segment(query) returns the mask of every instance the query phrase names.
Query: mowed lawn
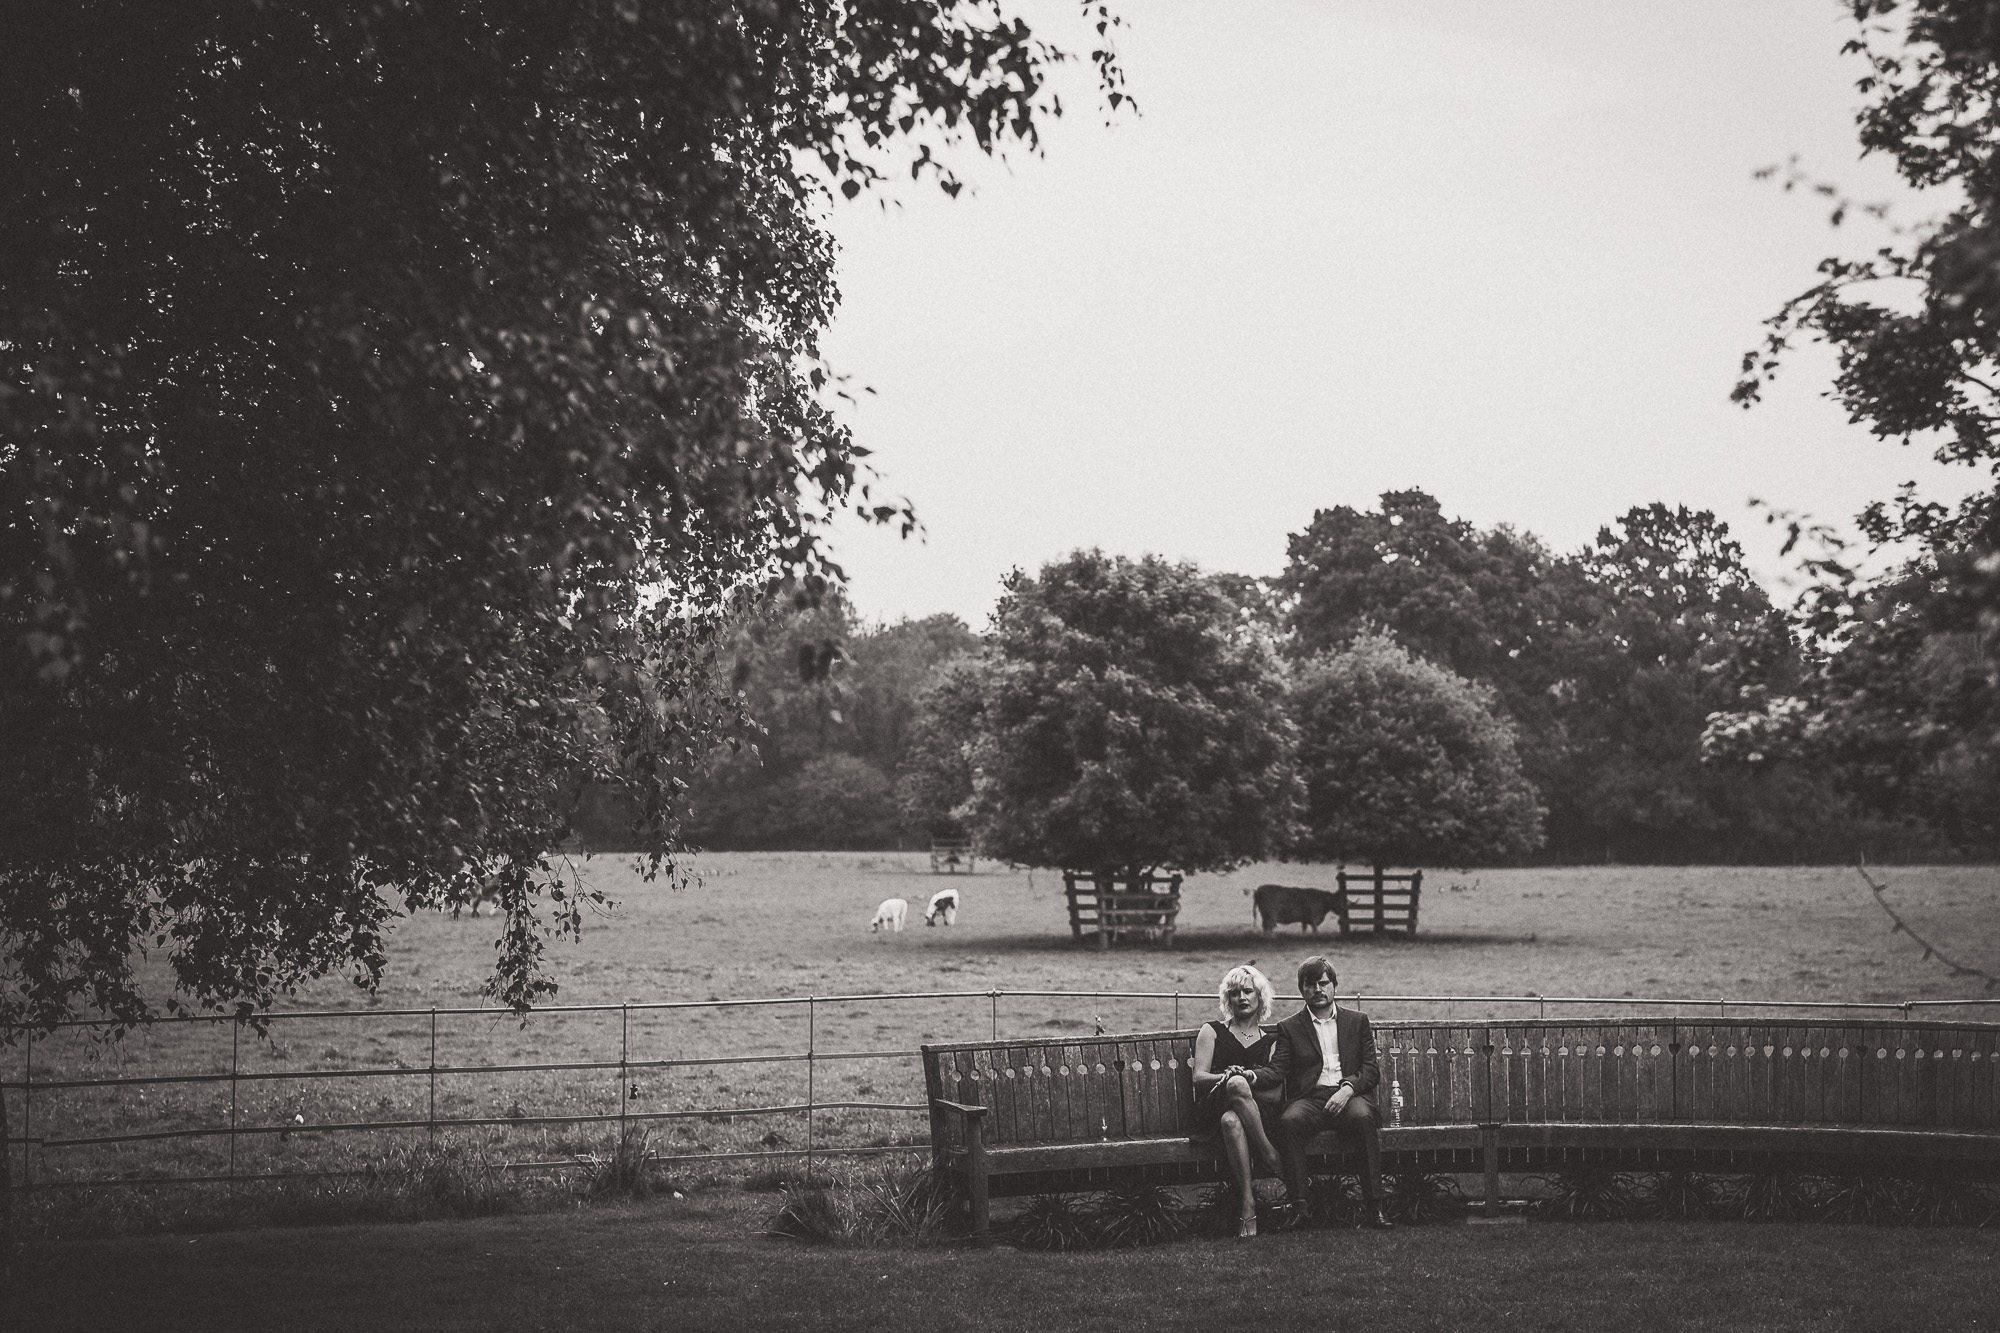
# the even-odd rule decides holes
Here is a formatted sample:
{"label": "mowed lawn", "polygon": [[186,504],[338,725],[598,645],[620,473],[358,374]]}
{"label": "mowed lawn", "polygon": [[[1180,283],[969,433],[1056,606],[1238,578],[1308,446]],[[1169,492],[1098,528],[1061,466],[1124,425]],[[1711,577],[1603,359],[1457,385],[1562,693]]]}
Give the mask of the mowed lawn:
{"label": "mowed lawn", "polygon": [[2000,1232],[1731,1224],[1560,1224],[1296,1233],[1249,1241],[1187,1241],[1138,1250],[1052,1255],[998,1249],[830,1250],[756,1235],[768,1197],[705,1194],[682,1200],[468,1222],[275,1230],[64,1245],[38,1259],[16,1296],[19,1329],[290,1333],[398,1330],[842,1330],[906,1333],[961,1329],[1283,1331],[1542,1330],[1931,1331],[1990,1329],[2000,1314]]}

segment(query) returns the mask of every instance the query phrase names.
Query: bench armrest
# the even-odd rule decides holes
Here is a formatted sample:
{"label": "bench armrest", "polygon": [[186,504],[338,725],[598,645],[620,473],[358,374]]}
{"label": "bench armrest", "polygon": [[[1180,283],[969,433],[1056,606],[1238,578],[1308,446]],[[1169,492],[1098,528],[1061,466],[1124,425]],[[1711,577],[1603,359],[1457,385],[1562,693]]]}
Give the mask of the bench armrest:
{"label": "bench armrest", "polygon": [[984,1106],[964,1104],[941,1098],[935,1097],[931,1099],[934,1105],[970,1117],[984,1116],[990,1108]]}

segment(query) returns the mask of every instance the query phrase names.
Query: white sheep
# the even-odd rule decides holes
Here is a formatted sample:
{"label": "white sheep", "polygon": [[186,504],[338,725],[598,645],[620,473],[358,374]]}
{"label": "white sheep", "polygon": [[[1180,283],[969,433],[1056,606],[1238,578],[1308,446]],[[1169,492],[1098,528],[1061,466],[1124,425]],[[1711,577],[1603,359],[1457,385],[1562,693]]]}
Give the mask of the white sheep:
{"label": "white sheep", "polygon": [[890,931],[899,933],[903,930],[907,913],[908,905],[905,899],[898,897],[886,899],[878,906],[870,926],[871,932]]}
{"label": "white sheep", "polygon": [[925,922],[927,926],[937,925],[940,921],[947,926],[954,925],[959,904],[959,891],[954,887],[948,887],[937,891],[929,900],[925,914]]}

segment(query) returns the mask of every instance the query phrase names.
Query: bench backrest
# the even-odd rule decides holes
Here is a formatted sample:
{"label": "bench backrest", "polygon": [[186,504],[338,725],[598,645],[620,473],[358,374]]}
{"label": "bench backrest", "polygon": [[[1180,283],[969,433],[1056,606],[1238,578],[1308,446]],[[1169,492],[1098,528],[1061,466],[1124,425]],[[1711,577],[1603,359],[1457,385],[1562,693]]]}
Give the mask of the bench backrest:
{"label": "bench backrest", "polygon": [[[1937,1023],[1821,1023],[1806,1021],[1656,1019],[1488,1022],[1391,1021],[1374,1025],[1382,1084],[1376,1096],[1386,1118],[1391,1081],[1401,1086],[1403,1124],[1561,1121],[1896,1125],[1967,1129],[2000,1129],[2000,1025]],[[925,1046],[924,1059],[929,1096],[989,1107],[982,1134],[993,1145],[1175,1136],[1197,1133],[1190,1069],[1194,1031]],[[934,1142],[944,1142],[948,1124],[934,1112]]]}

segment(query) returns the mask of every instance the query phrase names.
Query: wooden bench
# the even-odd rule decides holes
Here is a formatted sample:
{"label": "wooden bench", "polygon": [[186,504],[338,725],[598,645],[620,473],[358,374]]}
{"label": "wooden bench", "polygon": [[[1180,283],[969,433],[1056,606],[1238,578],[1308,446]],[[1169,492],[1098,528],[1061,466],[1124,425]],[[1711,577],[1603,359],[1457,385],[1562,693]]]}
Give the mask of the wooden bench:
{"label": "wooden bench", "polygon": [[[1787,1170],[2000,1179],[2000,1024],[1912,1022],[1828,1023],[1809,1021],[1659,1019],[1377,1023],[1378,1103],[1387,1122],[1392,1081],[1402,1094],[1401,1124],[1383,1129],[1384,1168],[1485,1175],[1485,1208],[1497,1212],[1501,1172],[1545,1171],[1586,1164],[1624,1169]],[[986,1231],[990,1198],[1094,1189],[1132,1182],[1179,1184],[1221,1179],[1225,1173],[1216,1139],[1195,1132],[1191,1071],[1194,1031],[923,1046],[935,1170],[956,1182],[975,1233]],[[1327,1134],[1310,1145],[1309,1158],[1320,1173],[1358,1173],[1358,1154]]]}

